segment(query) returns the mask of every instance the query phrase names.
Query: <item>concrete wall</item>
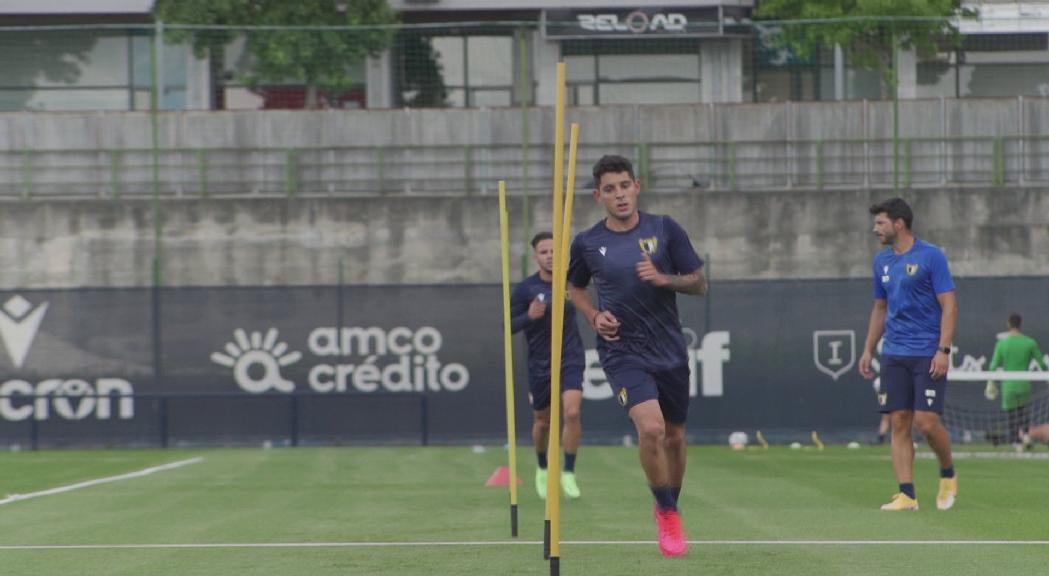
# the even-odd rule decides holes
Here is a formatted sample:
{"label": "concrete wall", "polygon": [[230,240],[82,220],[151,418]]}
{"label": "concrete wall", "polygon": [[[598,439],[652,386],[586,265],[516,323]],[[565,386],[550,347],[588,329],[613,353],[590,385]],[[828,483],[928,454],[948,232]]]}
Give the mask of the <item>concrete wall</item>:
{"label": "concrete wall", "polygon": [[[357,284],[498,282],[500,278],[497,201],[494,197],[399,197],[339,199],[237,199],[162,202],[162,278],[165,285],[267,285],[330,284],[338,282],[341,259],[344,281]],[[643,210],[671,214],[687,228],[699,253],[709,254],[715,279],[866,278],[875,245],[866,206],[891,194],[883,191],[792,191],[763,193],[720,192],[642,195]],[[0,216],[0,289],[99,286],[150,286],[154,223],[148,201],[51,201],[45,202],[8,202]],[[931,189],[904,193],[915,209],[917,234],[945,248],[956,276],[1049,275],[1049,189]],[[530,198],[530,230],[522,230],[522,197],[511,197],[514,278],[518,276],[526,236],[549,225],[549,201]],[[602,214],[589,196],[578,197],[573,221],[576,232],[597,222]]]}

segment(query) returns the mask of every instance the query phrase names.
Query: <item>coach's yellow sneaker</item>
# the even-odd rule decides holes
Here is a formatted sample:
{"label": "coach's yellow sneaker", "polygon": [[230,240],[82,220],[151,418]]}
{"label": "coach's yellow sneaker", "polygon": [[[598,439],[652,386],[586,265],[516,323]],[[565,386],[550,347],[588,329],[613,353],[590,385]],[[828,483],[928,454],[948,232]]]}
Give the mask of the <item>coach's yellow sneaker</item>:
{"label": "coach's yellow sneaker", "polygon": [[581,492],[578,486],[575,474],[572,472],[563,472],[561,476],[561,487],[566,497],[572,499],[578,498],[581,496]]}
{"label": "coach's yellow sneaker", "polygon": [[536,491],[540,499],[546,500],[548,489],[548,470],[537,468],[535,476],[535,485]]}
{"label": "coach's yellow sneaker", "polygon": [[917,510],[920,508],[917,500],[912,498],[901,492],[896,494],[895,494],[890,502],[881,506],[881,510],[888,511]]}
{"label": "coach's yellow sneaker", "polygon": [[941,478],[937,498],[937,508],[940,510],[947,510],[953,507],[956,498],[957,490],[957,475],[951,478]]}

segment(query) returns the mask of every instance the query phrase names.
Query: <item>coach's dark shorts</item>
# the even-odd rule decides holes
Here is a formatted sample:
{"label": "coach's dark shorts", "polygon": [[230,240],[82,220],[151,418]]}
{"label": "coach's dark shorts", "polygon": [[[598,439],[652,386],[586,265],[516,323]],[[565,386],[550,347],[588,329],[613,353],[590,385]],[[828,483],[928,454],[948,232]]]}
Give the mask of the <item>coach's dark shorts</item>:
{"label": "coach's dark shorts", "polygon": [[[534,411],[546,410],[550,405],[551,400],[550,395],[550,381],[548,378],[530,382],[530,389],[529,398]],[[562,392],[569,390],[582,390],[582,384],[584,368],[581,364],[577,366],[562,366],[561,379],[560,385]]]}
{"label": "coach's dark shorts", "polygon": [[904,410],[925,411],[942,414],[945,400],[946,376],[934,380],[929,373],[932,357],[910,357],[882,356],[879,398],[880,412],[885,413]]}
{"label": "coach's dark shorts", "polygon": [[634,406],[648,400],[658,400],[665,422],[684,425],[687,419],[689,404],[689,370],[687,365],[665,371],[656,371],[636,366],[624,365],[604,366],[605,375],[620,405],[628,411]]}

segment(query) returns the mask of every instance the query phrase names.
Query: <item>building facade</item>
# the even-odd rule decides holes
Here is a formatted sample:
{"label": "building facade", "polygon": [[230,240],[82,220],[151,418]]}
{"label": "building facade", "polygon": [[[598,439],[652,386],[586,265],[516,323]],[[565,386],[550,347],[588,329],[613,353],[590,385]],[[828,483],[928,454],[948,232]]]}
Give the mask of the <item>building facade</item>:
{"label": "building facade", "polygon": [[[259,40],[281,32],[270,29],[203,30],[159,22],[152,17],[153,0],[91,0],[72,3],[49,0],[11,0],[0,5],[0,110],[149,110],[154,86],[161,110],[340,108],[464,108],[551,105],[554,98],[554,72],[557,61],[567,62],[570,105],[875,100],[892,98],[886,70],[838,46],[827,46],[801,57],[777,41],[782,27],[752,20],[756,0],[664,0],[654,4],[631,0],[390,0],[402,21],[385,51],[360,61],[341,64],[352,81],[335,86],[310,86],[300,77],[252,81]],[[904,48],[897,52],[898,95],[902,98],[1049,97],[1049,3],[988,1],[978,5],[979,17],[957,22],[961,36],[926,53]],[[203,52],[193,43],[207,34],[228,36],[219,48]]]}

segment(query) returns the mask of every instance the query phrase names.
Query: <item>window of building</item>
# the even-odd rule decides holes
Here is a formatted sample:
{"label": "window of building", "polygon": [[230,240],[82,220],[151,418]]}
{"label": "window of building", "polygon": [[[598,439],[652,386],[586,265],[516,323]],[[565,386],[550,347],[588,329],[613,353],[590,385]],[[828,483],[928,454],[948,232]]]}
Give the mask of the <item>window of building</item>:
{"label": "window of building", "polygon": [[[0,77],[0,110],[125,110],[148,109],[150,104],[152,38],[148,30],[119,31],[63,30],[59,31],[9,31],[0,36],[0,67],[4,72]],[[160,104],[162,108],[182,108],[185,102],[186,82],[186,63],[190,53],[186,46],[165,44],[162,49],[161,64],[163,87]]]}
{"label": "window of building", "polygon": [[949,49],[919,62],[917,72],[917,97],[1013,97],[1018,96],[1049,97],[1049,36],[1045,33],[1016,33],[1012,34],[973,34],[965,36],[956,50]]}
{"label": "window of building", "polygon": [[518,35],[497,31],[473,31],[437,34],[406,31],[399,35],[395,57],[397,64],[396,83],[401,105],[412,107],[494,107],[518,104],[521,97],[514,93],[529,95],[532,90],[517,90],[517,71],[521,65],[528,65],[517,60]]}
{"label": "window of building", "polygon": [[625,40],[569,40],[561,43],[562,57],[567,64],[568,74],[567,80],[568,100],[570,105],[630,104],[662,104],[693,103],[701,101],[700,83],[701,79],[700,44],[696,39],[629,39]]}

